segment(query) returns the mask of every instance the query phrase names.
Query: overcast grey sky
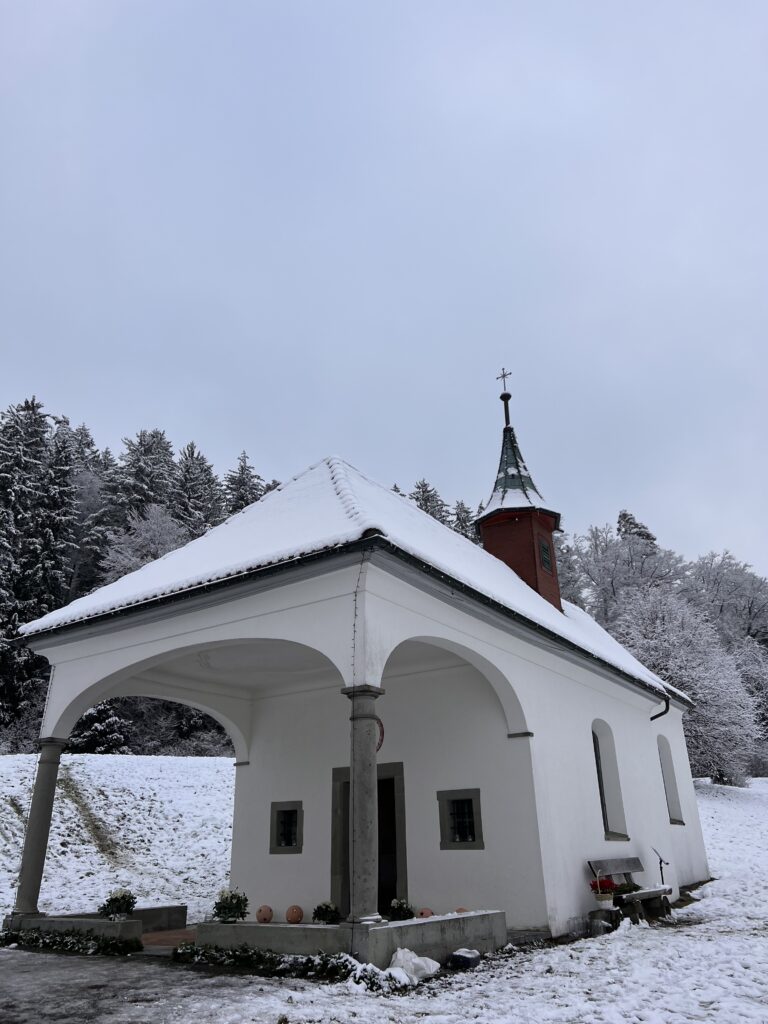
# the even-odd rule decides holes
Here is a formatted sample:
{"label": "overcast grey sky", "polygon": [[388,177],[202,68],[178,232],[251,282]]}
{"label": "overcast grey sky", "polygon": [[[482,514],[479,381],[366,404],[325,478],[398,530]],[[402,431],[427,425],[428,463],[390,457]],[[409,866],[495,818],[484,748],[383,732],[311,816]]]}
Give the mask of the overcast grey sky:
{"label": "overcast grey sky", "polygon": [[502,413],[496,374],[510,367],[513,421],[534,479],[570,531],[611,520],[627,506],[668,545],[688,556],[726,547],[768,575],[766,459],[766,355],[768,220],[768,3],[760,2],[418,2],[195,2],[191,0],[0,0],[0,399],[3,408],[35,392],[49,410],[88,423],[101,447],[143,427],[163,426],[177,446],[193,438],[223,472],[244,446],[262,475],[286,478],[326,454],[339,454],[382,483],[408,487],[424,473],[448,499],[487,499],[496,470]]}

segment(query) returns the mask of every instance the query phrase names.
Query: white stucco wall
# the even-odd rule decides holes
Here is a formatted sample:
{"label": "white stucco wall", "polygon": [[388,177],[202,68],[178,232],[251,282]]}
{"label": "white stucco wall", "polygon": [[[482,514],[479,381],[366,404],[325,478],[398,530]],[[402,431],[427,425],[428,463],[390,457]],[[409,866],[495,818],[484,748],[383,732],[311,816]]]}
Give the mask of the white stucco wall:
{"label": "white stucco wall", "polygon": [[[186,701],[211,712],[231,731],[242,766],[237,771],[232,881],[247,890],[253,907],[269,902],[281,918],[290,903],[299,903],[307,912],[330,895],[332,769],[349,764],[349,701],[339,693],[342,685],[383,683],[387,692],[376,705],[387,731],[381,762],[404,762],[409,898],[434,910],[504,908],[511,929],[549,927],[554,935],[566,932],[593,907],[586,860],[639,855],[648,870],[640,881],[659,880],[653,845],[671,862],[665,877],[674,885],[702,880],[708,872],[678,708],[652,723],[649,716],[662,707],[654,697],[438,584],[400,568],[357,562],[320,575],[278,578],[264,588],[238,588],[67,634],[36,639],[36,646],[55,666],[42,734],[66,736],[84,710],[105,697],[134,693]],[[176,656],[243,641],[288,641],[315,652],[323,674],[314,677],[286,662],[285,673],[261,671],[257,654],[243,672],[186,679],[171,671]],[[628,841],[605,840],[590,733],[595,718],[609,724],[615,741]],[[441,851],[436,791],[480,788],[485,850]],[[269,803],[302,799],[304,812],[304,852],[300,855],[269,855]],[[464,659],[457,668],[407,675],[401,655],[410,640],[431,645]],[[669,824],[656,738],[662,732],[670,740],[685,826]],[[506,733],[532,732],[534,736],[509,739]]]}
{"label": "white stucco wall", "polygon": [[[527,739],[509,740],[500,706],[488,683],[469,665],[406,677],[384,677],[385,694],[376,705],[386,730],[379,761],[403,763],[409,900],[417,907],[427,906],[439,914],[462,906],[471,909],[503,909],[517,928],[546,928],[547,918]],[[249,765],[238,768],[232,870],[233,882],[248,892],[253,908],[267,902],[281,920],[288,905],[299,903],[307,912],[330,895],[331,857],[331,770],[349,763],[349,703],[336,689],[257,700],[254,717],[255,727]],[[484,850],[441,850],[437,792],[444,789],[480,789]],[[269,854],[270,801],[302,800],[304,813],[304,843],[302,855]]]}

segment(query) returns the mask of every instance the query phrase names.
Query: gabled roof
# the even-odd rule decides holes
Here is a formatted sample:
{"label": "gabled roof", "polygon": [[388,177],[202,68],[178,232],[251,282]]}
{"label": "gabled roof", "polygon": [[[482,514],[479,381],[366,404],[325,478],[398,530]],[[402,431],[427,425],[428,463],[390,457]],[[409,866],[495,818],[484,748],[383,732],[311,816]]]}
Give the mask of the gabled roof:
{"label": "gabled roof", "polygon": [[563,601],[563,614],[533,590],[500,560],[423,512],[408,499],[376,483],[339,458],[323,459],[199,538],[128,575],[20,628],[23,637],[142,605],[205,585],[265,568],[289,563],[304,556],[333,551],[373,533],[382,536],[395,548],[632,677],[664,696],[664,684],[580,609]]}

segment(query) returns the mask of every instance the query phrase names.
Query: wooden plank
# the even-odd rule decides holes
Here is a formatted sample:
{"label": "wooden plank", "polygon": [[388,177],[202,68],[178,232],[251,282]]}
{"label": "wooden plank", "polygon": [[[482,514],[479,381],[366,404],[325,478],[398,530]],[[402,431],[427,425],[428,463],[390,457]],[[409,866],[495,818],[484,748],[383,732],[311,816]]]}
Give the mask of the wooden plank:
{"label": "wooden plank", "polygon": [[641,901],[655,899],[665,895],[669,896],[672,892],[671,888],[664,886],[658,886],[658,887],[643,889],[630,893],[619,893],[614,896],[615,900],[623,902]]}
{"label": "wooden plank", "polygon": [[629,857],[627,858],[621,858],[587,861],[596,878],[599,871],[601,876],[634,872],[643,872],[644,868],[642,863],[638,857]]}

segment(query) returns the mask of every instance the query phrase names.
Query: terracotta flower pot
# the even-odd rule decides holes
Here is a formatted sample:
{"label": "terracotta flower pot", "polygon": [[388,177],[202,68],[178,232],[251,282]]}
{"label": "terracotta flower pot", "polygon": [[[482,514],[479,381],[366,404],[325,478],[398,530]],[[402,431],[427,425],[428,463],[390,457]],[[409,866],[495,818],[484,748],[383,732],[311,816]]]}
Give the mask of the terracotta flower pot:
{"label": "terracotta flower pot", "polygon": [[303,919],[303,911],[301,907],[297,905],[291,905],[286,912],[286,921],[291,924],[299,924]]}
{"label": "terracotta flower pot", "polygon": [[263,905],[258,908],[256,916],[257,922],[262,923],[270,923],[273,918],[273,909],[267,905]]}
{"label": "terracotta flower pot", "polygon": [[460,907],[456,908],[455,913],[469,913],[468,908],[463,907]]}
{"label": "terracotta flower pot", "polygon": [[434,912],[429,908],[424,907],[420,909],[418,913],[418,918],[428,918],[434,916]]}

